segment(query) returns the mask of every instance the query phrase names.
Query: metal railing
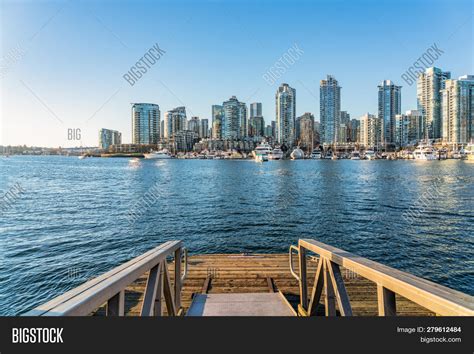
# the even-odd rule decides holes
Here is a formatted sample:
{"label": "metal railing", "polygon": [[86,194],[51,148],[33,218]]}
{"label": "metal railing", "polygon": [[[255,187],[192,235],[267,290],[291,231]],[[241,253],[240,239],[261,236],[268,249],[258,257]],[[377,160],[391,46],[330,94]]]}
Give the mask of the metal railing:
{"label": "metal railing", "polygon": [[[125,308],[125,288],[149,271],[140,314],[142,316],[162,316],[162,298],[165,301],[168,315],[173,316],[180,314],[181,306],[181,288],[187,274],[187,251],[182,245],[182,241],[169,241],[121,265],[100,276],[89,281],[24,314],[24,316],[85,316],[90,314],[106,303],[106,316],[124,316]],[[171,285],[170,277],[166,259],[174,255],[174,286]],[[182,263],[184,257],[184,270],[182,275]]]}
{"label": "metal railing", "polygon": [[[350,300],[346,290],[340,268],[341,266],[377,284],[378,316],[396,316],[395,293],[439,315],[448,316],[474,316],[474,297],[448,288],[399,270],[381,264],[311,239],[300,239],[297,247],[292,245],[289,250],[290,273],[299,281],[300,295],[300,302],[298,306],[298,313],[303,316],[310,316],[316,314],[316,309],[324,292],[325,316],[336,316],[336,302],[341,316],[352,316],[352,311]],[[310,297],[308,297],[307,272],[307,252],[317,253],[319,257],[314,283]],[[294,252],[298,252],[299,275],[293,270],[293,258]]]}

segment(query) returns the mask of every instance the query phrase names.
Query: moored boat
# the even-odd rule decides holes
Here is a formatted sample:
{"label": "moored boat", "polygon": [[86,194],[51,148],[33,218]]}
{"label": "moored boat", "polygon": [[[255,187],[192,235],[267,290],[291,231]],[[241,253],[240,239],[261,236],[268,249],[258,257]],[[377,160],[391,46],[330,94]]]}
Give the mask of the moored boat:
{"label": "moored boat", "polygon": [[435,154],[435,150],[431,145],[425,144],[420,144],[413,152],[415,161],[416,160],[423,161],[429,161],[434,160],[436,159]]}
{"label": "moored boat", "polygon": [[268,159],[271,160],[279,160],[283,159],[283,152],[280,148],[276,147],[272,150],[272,151],[268,153]]}
{"label": "moored boat", "polygon": [[271,146],[266,142],[263,142],[257,146],[253,152],[254,159],[258,162],[261,162],[268,161],[268,155],[272,150]]}
{"label": "moored boat", "polygon": [[358,151],[353,151],[351,154],[351,155],[350,159],[353,160],[360,160],[360,152]]}
{"label": "moored boat", "polygon": [[311,154],[310,157],[312,159],[321,159],[322,157],[322,153],[320,149],[314,149]]}
{"label": "moored boat", "polygon": [[156,151],[152,151],[149,153],[145,153],[144,155],[145,159],[170,159],[171,157],[167,149],[162,149],[164,150]]}
{"label": "moored boat", "polygon": [[364,155],[366,160],[375,160],[376,158],[375,152],[372,150],[366,150]]}

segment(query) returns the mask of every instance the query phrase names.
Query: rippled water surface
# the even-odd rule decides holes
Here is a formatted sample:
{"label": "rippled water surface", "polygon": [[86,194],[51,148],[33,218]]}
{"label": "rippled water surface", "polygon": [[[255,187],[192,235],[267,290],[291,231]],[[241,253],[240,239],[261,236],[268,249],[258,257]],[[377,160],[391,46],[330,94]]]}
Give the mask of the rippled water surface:
{"label": "rippled water surface", "polygon": [[[250,161],[174,160],[132,162],[127,159],[108,159],[92,158],[15,156],[0,159],[1,195],[18,182],[26,192],[10,208],[1,214],[0,255],[0,315],[19,314],[167,240],[182,239],[192,253],[284,252],[301,237],[310,237],[470,294],[474,294],[473,240],[474,232],[474,164],[464,161],[441,161],[425,162],[403,161],[276,161],[260,164]],[[126,216],[135,203],[153,186],[157,186],[157,199],[131,227]],[[419,210],[416,216],[406,216],[409,207]]]}

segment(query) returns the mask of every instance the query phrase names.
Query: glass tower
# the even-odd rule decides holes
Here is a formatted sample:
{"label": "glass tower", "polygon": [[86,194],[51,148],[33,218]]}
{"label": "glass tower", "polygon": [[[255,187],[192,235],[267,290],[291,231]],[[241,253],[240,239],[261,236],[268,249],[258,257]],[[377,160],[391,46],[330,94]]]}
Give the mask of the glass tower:
{"label": "glass tower", "polygon": [[295,142],[295,133],[296,97],[296,90],[284,82],[277,90],[276,95],[276,130],[275,128],[276,142],[279,144],[284,144],[288,147],[292,147]]}
{"label": "glass tower", "polygon": [[132,105],[132,144],[157,144],[159,139],[160,123],[160,112],[158,104],[146,103],[136,103]]}
{"label": "glass tower", "polygon": [[378,87],[378,118],[382,125],[380,135],[381,142],[385,148],[388,146],[394,146],[396,142],[396,115],[401,114],[401,86],[397,86],[390,80],[384,80]]}
{"label": "glass tower", "polygon": [[332,75],[327,75],[327,80],[320,80],[320,135],[321,143],[326,144],[333,144],[339,142],[340,120],[341,116],[340,112],[341,100],[341,88],[338,84],[338,82]]}

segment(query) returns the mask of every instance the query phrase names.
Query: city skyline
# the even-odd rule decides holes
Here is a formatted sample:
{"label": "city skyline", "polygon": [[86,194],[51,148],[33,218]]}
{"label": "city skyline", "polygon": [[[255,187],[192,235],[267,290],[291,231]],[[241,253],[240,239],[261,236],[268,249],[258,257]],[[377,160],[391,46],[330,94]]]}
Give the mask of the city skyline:
{"label": "city skyline", "polygon": [[[132,117],[131,121],[132,131],[131,144],[141,144],[150,145],[174,141],[177,133],[186,134],[192,132],[196,133],[195,138],[228,139],[240,139],[256,137],[272,137],[276,143],[290,146],[299,145],[300,133],[299,119],[311,114],[313,135],[321,133],[321,144],[353,142],[365,144],[369,141],[373,141],[372,146],[380,145],[398,147],[426,139],[442,139],[446,143],[467,143],[474,130],[474,120],[469,118],[471,111],[468,106],[472,99],[472,92],[474,85],[474,75],[462,75],[458,79],[450,78],[450,72],[443,72],[440,68],[430,67],[417,79],[417,102],[418,110],[413,109],[407,110],[405,114],[401,114],[401,87],[390,80],[384,80],[378,86],[378,115],[367,113],[359,117],[351,119],[350,113],[339,109],[341,105],[341,87],[333,75],[327,75],[326,80],[320,80],[320,117],[331,116],[329,122],[332,126],[329,139],[324,137],[324,127],[327,123],[316,120],[311,112],[306,112],[300,117],[295,118],[296,96],[296,89],[283,82],[277,90],[275,97],[276,109],[275,120],[266,121],[262,115],[262,102],[245,103],[232,96],[221,105],[211,105],[211,127],[208,118],[193,116],[188,120],[185,106],[177,107],[165,112],[162,120],[159,103],[132,103]],[[436,94],[436,98],[425,99],[425,103],[419,98],[427,96],[426,92],[427,82],[426,77],[433,73],[447,73],[446,82],[450,87],[456,104],[463,103],[459,117],[457,106],[453,105],[453,98],[448,101],[444,82],[436,84],[440,87],[429,94]],[[435,106],[440,112],[439,120],[442,124],[440,135],[435,138],[429,134],[430,115],[421,113],[425,105],[432,110]],[[122,143],[122,133],[114,129],[100,127],[98,145],[101,149],[103,139],[110,140],[104,134],[120,133],[119,145]],[[284,134],[278,132],[279,116],[288,115]],[[351,125],[355,123],[361,129],[357,139],[350,135]],[[291,100],[281,102],[281,94],[291,93]],[[371,124],[374,133],[367,132],[367,124]],[[270,134],[266,129],[273,127],[275,131]],[[465,88],[458,93],[460,85]],[[373,119],[372,124],[366,119]],[[256,118],[261,120],[255,123]]]}
{"label": "city skyline", "polygon": [[[463,20],[472,11],[470,2],[461,1],[455,6],[418,1],[408,4],[389,3],[381,7],[370,1],[362,4],[346,4],[342,7],[330,6],[325,2],[299,3],[284,11],[265,2],[253,5],[270,17],[260,23],[252,20],[259,12],[249,14],[244,5],[231,2],[223,6],[211,3],[189,4],[185,7],[169,3],[147,4],[151,10],[159,10],[169,14],[160,22],[146,28],[123,14],[133,10],[132,4],[122,3],[112,10],[102,3],[91,4],[91,13],[78,12],[75,4],[63,3],[28,4],[8,3],[3,5],[2,34],[4,56],[20,46],[23,55],[9,66],[9,72],[2,79],[2,120],[0,145],[16,145],[64,147],[97,145],[97,133],[101,127],[121,131],[124,143],[131,143],[130,102],[148,102],[158,104],[163,115],[174,107],[185,106],[189,115],[209,120],[209,128],[212,124],[211,105],[224,101],[233,95],[247,104],[261,102],[266,126],[275,120],[274,96],[279,84],[287,83],[298,91],[296,117],[310,111],[319,123],[319,83],[328,73],[336,77],[342,88],[341,111],[347,111],[351,117],[359,117],[368,112],[377,112],[377,86],[384,80],[390,80],[402,87],[402,112],[417,109],[416,84],[408,85],[401,77],[434,41],[445,53],[432,65],[451,72],[452,78],[473,74],[470,26]],[[165,51],[157,63],[131,87],[122,77],[155,42]],[[273,85],[265,81],[262,76],[295,44],[304,51],[298,61],[287,67]],[[397,26],[395,31],[385,28],[381,23],[407,23],[431,30],[427,33]],[[219,13],[226,24],[219,34],[209,32],[211,19]],[[290,31],[277,37],[272,26],[284,18]],[[68,128],[82,129],[82,142],[67,140]],[[338,16],[339,26],[331,32],[324,27],[332,17]],[[243,22],[230,17],[229,12],[246,16]],[[174,24],[168,20],[179,13],[179,23]],[[21,31],[16,31],[20,15],[23,26]],[[370,27],[361,20],[375,21]],[[250,50],[254,55],[239,55]],[[291,16],[293,12],[300,16],[296,19]],[[63,51],[55,50],[59,44]]]}

